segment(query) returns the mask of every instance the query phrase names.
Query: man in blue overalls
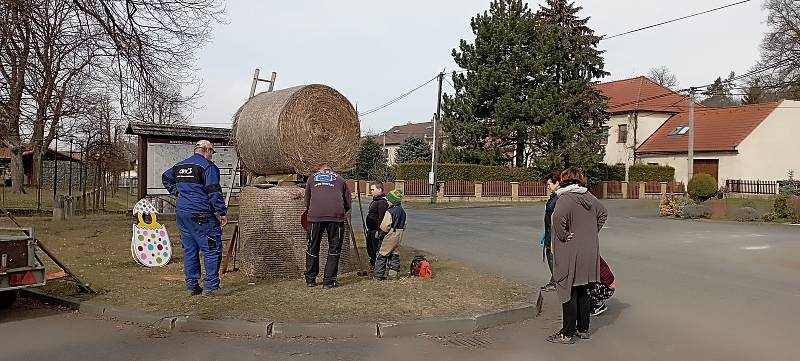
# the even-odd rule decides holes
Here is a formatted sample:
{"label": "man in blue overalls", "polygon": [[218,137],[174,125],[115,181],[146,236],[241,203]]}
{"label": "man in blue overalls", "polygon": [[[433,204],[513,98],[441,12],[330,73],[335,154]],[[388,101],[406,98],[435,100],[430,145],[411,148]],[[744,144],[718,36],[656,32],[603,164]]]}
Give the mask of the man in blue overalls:
{"label": "man in blue overalls", "polygon": [[[162,176],[162,183],[169,192],[177,197],[176,216],[183,246],[184,258],[185,283],[190,296],[201,294],[205,296],[215,296],[223,294],[220,288],[219,270],[222,253],[221,229],[227,224],[227,209],[220,184],[220,170],[211,160],[214,153],[213,145],[207,139],[196,142],[193,155],[164,172]],[[204,282],[205,289],[200,287],[199,280],[201,272],[198,251],[203,253],[206,276]]]}

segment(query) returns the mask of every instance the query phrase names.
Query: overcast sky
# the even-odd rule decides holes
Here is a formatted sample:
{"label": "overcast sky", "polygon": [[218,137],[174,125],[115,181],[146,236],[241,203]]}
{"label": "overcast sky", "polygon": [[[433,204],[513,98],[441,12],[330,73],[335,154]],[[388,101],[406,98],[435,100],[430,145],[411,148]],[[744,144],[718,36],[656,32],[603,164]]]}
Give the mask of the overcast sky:
{"label": "overcast sky", "polygon": [[[488,9],[489,0],[409,0],[401,1],[351,0],[345,1],[319,0],[265,1],[257,0],[228,0],[226,24],[218,24],[214,30],[214,39],[199,51],[197,65],[204,92],[193,115],[193,123],[199,125],[229,127],[233,113],[247,98],[254,69],[260,67],[262,76],[268,78],[271,71],[277,71],[276,89],[305,84],[320,83],[332,86],[345,95],[362,112],[374,108],[428,80],[445,67],[448,71],[456,68],[450,53],[461,39],[474,40],[469,24],[471,17]],[[759,45],[766,26],[762,0],[754,1],[674,23],[601,42],[599,47],[605,51],[606,70],[612,74],[603,81],[622,79],[646,74],[649,68],[666,65],[678,76],[679,86],[702,85],[730,72],[745,73],[759,57]],[[577,4],[584,7],[580,16],[591,18],[589,24],[597,33],[610,35],[728,4],[735,0],[578,0]],[[398,123],[429,121],[436,108],[436,83],[431,83],[394,105],[362,118],[362,132],[380,132]],[[535,10],[542,1],[528,3]],[[445,82],[444,92],[453,92]]]}

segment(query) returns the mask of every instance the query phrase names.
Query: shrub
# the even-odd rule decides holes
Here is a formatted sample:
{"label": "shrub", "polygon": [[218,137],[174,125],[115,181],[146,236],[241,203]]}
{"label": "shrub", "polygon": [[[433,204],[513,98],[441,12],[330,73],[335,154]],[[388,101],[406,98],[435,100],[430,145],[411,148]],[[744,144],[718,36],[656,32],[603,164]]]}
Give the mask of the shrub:
{"label": "shrub", "polygon": [[691,204],[684,207],[681,213],[681,218],[688,219],[692,219],[709,218],[711,215],[711,210],[709,206],[695,204]]}
{"label": "shrub", "polygon": [[791,196],[787,203],[789,207],[790,211],[790,219],[793,224],[800,224],[800,196]]}
{"label": "shrub", "polygon": [[771,212],[764,214],[761,218],[762,221],[767,222],[774,222],[778,220],[779,218],[775,213]]}
{"label": "shrub", "polygon": [[[500,181],[535,181],[540,180],[540,175],[532,168],[523,168],[499,166],[488,166],[469,164],[439,164],[437,172],[437,181],[463,180],[480,182],[497,180]],[[397,170],[396,179],[405,180],[427,180],[431,165],[430,163],[403,163],[397,165]]]}
{"label": "shrub", "polygon": [[742,208],[737,208],[732,211],[732,218],[737,221],[742,222],[750,222],[755,220],[759,218],[758,212],[754,208],[750,207],[740,207]]}
{"label": "shrub", "polygon": [[696,205],[696,203],[690,199],[685,197],[675,197],[672,206],[672,214],[676,217],[683,218],[683,212],[686,207],[690,205]]}
{"label": "shrub", "polygon": [[675,216],[675,199],[671,194],[667,195],[661,197],[659,207],[659,216],[666,217]]}
{"label": "shrub", "polygon": [[687,190],[692,199],[702,202],[707,200],[716,196],[718,191],[717,184],[713,177],[707,174],[701,173],[693,176],[689,182]]}
{"label": "shrub", "polygon": [[675,168],[668,166],[664,166],[644,164],[637,164],[629,167],[628,171],[629,175],[629,181],[636,182],[646,182],[650,181],[669,182],[674,180]]}
{"label": "shrub", "polygon": [[779,193],[784,194],[792,194],[800,197],[800,180],[795,180],[794,175],[794,171],[790,170],[788,174],[788,180],[779,181]]}
{"label": "shrub", "polygon": [[789,207],[788,202],[792,195],[788,193],[780,193],[775,199],[773,204],[772,213],[774,213],[777,218],[789,218],[791,212]]}
{"label": "shrub", "polygon": [[603,180],[608,181],[625,181],[626,172],[624,164],[619,164],[613,165],[603,164],[602,168],[603,174]]}

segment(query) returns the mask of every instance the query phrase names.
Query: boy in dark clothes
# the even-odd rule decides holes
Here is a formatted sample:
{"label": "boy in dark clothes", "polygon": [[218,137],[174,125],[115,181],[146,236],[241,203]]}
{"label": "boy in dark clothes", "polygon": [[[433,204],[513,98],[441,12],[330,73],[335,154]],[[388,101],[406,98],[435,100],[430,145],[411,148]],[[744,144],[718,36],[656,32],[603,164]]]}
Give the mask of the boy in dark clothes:
{"label": "boy in dark clothes", "polygon": [[367,230],[366,241],[367,252],[370,259],[370,266],[374,269],[377,251],[381,241],[383,234],[380,228],[381,223],[389,206],[384,193],[383,183],[379,182],[372,182],[370,185],[370,192],[373,198],[372,202],[370,203],[368,213],[366,219],[366,226]]}
{"label": "boy in dark clothes", "polygon": [[606,262],[602,257],[599,257],[600,265],[600,282],[594,283],[589,287],[589,293],[591,309],[590,316],[596,316],[606,311],[607,308],[604,301],[614,295],[616,287],[615,278],[610,268]]}
{"label": "boy in dark clothes", "polygon": [[552,215],[555,209],[558,197],[556,192],[560,187],[560,177],[558,173],[550,173],[545,178],[548,190],[550,192],[550,196],[546,204],[544,219],[544,233],[540,243],[543,247],[543,259],[546,258],[548,266],[550,270],[551,276],[549,283],[541,287],[542,291],[551,292],[556,289],[555,282],[552,275],[553,271],[553,256],[551,246],[551,239]]}
{"label": "boy in dark clothes", "polygon": [[399,189],[395,189],[387,194],[386,198],[390,205],[380,226],[383,236],[377,254],[374,272],[374,278],[377,280],[385,280],[383,279],[395,280],[399,278],[400,262],[399,254],[397,250],[402,241],[406,225],[406,213],[401,204],[403,196],[403,191]]}

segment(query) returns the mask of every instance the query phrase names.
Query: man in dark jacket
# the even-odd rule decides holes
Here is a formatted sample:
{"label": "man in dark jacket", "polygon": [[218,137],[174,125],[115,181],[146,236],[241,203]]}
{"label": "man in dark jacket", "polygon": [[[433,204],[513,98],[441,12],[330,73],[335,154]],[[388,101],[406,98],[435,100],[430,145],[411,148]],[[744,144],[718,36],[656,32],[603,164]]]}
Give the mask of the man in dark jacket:
{"label": "man in dark jacket", "polygon": [[305,278],[307,286],[316,287],[316,278],[319,272],[319,256],[321,239],[324,231],[328,233],[328,255],[325,266],[323,282],[323,288],[333,288],[338,286],[336,281],[341,250],[344,237],[344,223],[346,214],[351,210],[351,194],[343,178],[339,175],[333,172],[329,166],[323,166],[319,171],[308,178],[305,190],[305,204],[308,214],[309,227],[308,232],[308,245],[306,257],[306,267]]}
{"label": "man in dark jacket", "polygon": [[370,185],[370,191],[373,199],[370,204],[368,213],[366,219],[366,226],[367,230],[366,245],[371,267],[374,267],[378,248],[383,235],[380,226],[386,212],[389,207],[384,191],[382,182],[372,182]]}
{"label": "man in dark jacket", "polygon": [[[211,159],[215,152],[211,143],[205,139],[196,143],[192,156],[168,169],[162,175],[162,184],[170,194],[177,196],[176,211],[176,220],[180,230],[184,256],[185,284],[189,295],[201,294],[208,296],[221,295],[220,280],[218,275],[222,253],[221,228],[227,224],[226,214],[227,210],[220,184],[220,171]],[[203,289],[199,286],[200,270],[199,252],[203,253],[206,276]]]}
{"label": "man in dark jacket", "polygon": [[558,198],[556,192],[559,188],[559,173],[550,173],[545,178],[545,179],[550,196],[546,204],[544,219],[544,234],[540,243],[543,247],[543,251],[546,258],[551,275],[549,283],[541,287],[542,291],[550,292],[555,291],[556,287],[555,282],[552,275],[553,271],[553,257],[551,245],[551,241],[552,215],[555,209]]}

